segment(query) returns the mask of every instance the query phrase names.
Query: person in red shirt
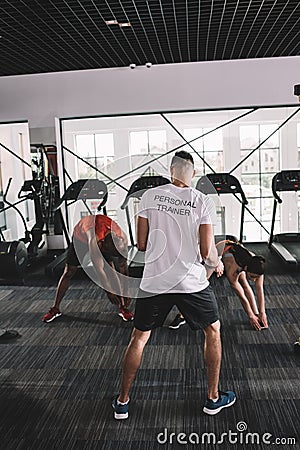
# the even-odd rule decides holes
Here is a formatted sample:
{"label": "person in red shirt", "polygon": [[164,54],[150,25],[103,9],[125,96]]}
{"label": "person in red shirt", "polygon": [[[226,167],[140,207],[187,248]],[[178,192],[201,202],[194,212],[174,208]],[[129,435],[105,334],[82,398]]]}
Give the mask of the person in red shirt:
{"label": "person in red shirt", "polygon": [[[119,307],[119,314],[125,321],[129,321],[133,320],[133,315],[128,309],[131,300],[129,297],[118,295],[113,292],[120,292],[120,281],[114,263],[114,256],[118,259],[119,272],[128,277],[127,255],[128,243],[126,236],[117,223],[107,216],[99,214],[84,217],[78,222],[74,229],[72,239],[67,252],[66,263],[64,271],[60,279],[57,287],[54,305],[50,309],[41,319],[45,322],[50,322],[61,315],[60,304],[64,296],[70,285],[70,281],[81,264],[79,259],[82,259],[85,254],[89,253],[95,271],[100,280],[100,284],[105,290],[108,298],[111,302]],[[109,277],[106,271],[107,263],[111,269],[109,273]]]}

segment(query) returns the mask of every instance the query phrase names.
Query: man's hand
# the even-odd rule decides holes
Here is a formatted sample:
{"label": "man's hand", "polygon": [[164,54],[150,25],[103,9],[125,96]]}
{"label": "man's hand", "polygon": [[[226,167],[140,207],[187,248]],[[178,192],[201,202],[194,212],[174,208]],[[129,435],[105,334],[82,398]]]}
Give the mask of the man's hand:
{"label": "man's hand", "polygon": [[221,277],[223,275],[224,271],[224,265],[222,261],[223,260],[220,260],[218,265],[215,269],[215,270],[217,277]]}

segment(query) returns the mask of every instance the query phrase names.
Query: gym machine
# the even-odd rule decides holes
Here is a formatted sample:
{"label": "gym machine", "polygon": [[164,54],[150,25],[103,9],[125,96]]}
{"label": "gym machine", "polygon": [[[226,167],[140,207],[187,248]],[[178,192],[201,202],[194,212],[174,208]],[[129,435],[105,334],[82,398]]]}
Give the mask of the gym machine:
{"label": "gym machine", "polygon": [[[231,174],[227,173],[212,173],[201,177],[198,181],[196,187],[199,191],[207,195],[217,194],[220,195],[227,194],[238,195],[241,197],[240,201],[242,206],[241,208],[240,229],[239,242],[242,243],[243,239],[243,232],[244,218],[245,208],[248,203],[244,192],[239,181],[236,177]],[[217,242],[223,239],[237,240],[235,236],[229,235],[215,236]]]}
{"label": "gym machine", "polygon": [[132,199],[138,199],[140,200],[144,192],[149,189],[171,183],[170,180],[162,176],[156,175],[147,175],[139,178],[132,183],[123,203],[120,208],[123,210],[125,209],[126,217],[128,225],[128,230],[130,239],[130,243],[128,255],[128,267],[130,276],[138,278],[142,277],[144,266],[144,262],[145,252],[139,251],[137,247],[137,244],[134,239],[129,208],[129,201]]}
{"label": "gym machine", "polygon": [[[26,272],[28,261],[28,254],[26,246],[23,240],[5,241],[2,232],[1,235],[2,239],[0,242],[0,278],[9,279],[22,279]],[[26,230],[27,230],[26,223],[23,217],[18,209],[17,210],[16,204],[21,203],[23,200],[20,201],[15,204],[10,204],[6,198],[12,179],[10,178],[2,199],[5,201],[0,203],[1,213],[10,208],[14,208],[20,215]],[[4,202],[9,204],[6,208]],[[29,236],[25,236],[26,239]]]}
{"label": "gym machine", "polygon": [[277,205],[282,203],[282,199],[279,197],[278,192],[285,192],[289,191],[296,192],[300,190],[300,170],[285,170],[278,173],[273,177],[272,184],[272,190],[274,199],[271,230],[269,242],[269,249],[274,251],[286,264],[293,266],[298,266],[300,262],[300,233],[296,232],[282,233],[274,235],[274,230],[277,207]]}

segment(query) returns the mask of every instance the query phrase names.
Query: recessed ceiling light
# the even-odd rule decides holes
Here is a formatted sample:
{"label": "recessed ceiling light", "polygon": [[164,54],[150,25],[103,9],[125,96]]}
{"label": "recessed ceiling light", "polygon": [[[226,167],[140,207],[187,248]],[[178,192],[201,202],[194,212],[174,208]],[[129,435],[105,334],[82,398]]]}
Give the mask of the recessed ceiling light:
{"label": "recessed ceiling light", "polygon": [[122,27],[131,27],[131,23],[129,22],[125,23],[119,23],[119,26]]}
{"label": "recessed ceiling light", "polygon": [[114,19],[115,20],[108,20],[104,22],[108,25],[117,25],[118,23],[118,21]]}

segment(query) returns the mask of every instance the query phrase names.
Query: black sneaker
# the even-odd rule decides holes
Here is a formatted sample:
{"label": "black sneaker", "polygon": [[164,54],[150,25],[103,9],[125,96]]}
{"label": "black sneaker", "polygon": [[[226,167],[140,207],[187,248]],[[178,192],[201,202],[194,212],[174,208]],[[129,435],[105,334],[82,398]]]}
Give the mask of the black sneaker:
{"label": "black sneaker", "polygon": [[186,324],[186,322],[184,318],[179,314],[177,314],[177,315],[173,321],[169,324],[169,328],[173,329],[177,329],[182,325]]}
{"label": "black sneaker", "polygon": [[127,419],[129,414],[128,411],[129,411],[129,407],[128,405],[129,401],[125,404],[124,405],[118,404],[117,398],[118,400],[118,395],[117,395],[113,398],[112,405],[112,406],[114,410],[114,418],[118,420],[120,420]]}
{"label": "black sneaker", "polygon": [[223,392],[219,391],[219,397],[217,401],[215,403],[213,400],[207,399],[204,406],[203,410],[206,414],[213,415],[217,414],[218,413],[224,408],[232,406],[235,402],[236,401],[236,397],[235,393],[231,391]]}

